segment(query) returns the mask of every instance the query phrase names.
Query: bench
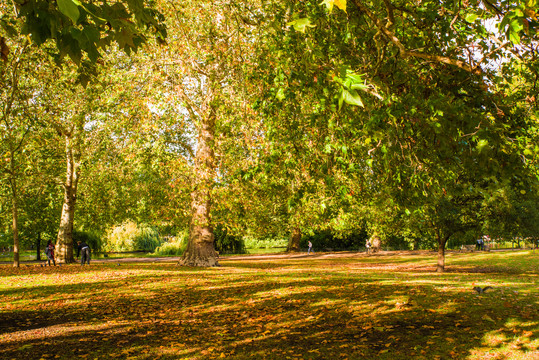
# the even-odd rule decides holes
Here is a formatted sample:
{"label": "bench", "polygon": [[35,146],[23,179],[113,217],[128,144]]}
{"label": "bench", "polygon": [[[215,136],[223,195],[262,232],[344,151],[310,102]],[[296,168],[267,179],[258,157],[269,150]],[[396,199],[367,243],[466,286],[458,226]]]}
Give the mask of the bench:
{"label": "bench", "polygon": [[469,251],[473,252],[475,250],[476,246],[477,245],[462,245],[460,250],[463,251]]}

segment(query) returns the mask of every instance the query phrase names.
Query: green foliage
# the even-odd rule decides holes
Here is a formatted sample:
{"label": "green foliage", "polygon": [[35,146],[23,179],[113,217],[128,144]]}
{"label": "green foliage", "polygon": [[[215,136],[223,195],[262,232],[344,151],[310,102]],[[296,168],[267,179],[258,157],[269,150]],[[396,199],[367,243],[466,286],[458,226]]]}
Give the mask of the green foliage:
{"label": "green foliage", "polygon": [[162,243],[158,231],[154,228],[145,224],[137,224],[130,220],[126,220],[123,224],[114,227],[108,231],[102,248],[106,251],[126,251],[144,251],[153,252]]}
{"label": "green foliage", "polygon": [[385,250],[411,250],[411,245],[412,245],[404,236],[400,235],[398,236],[394,235],[388,237],[384,240],[382,242],[382,249]]}
{"label": "green foliage", "polygon": [[77,242],[84,242],[89,245],[93,252],[101,252],[103,244],[101,238],[98,234],[92,232],[80,231],[74,231],[72,237],[73,235],[74,250],[76,253],[76,246]]}
{"label": "green foliage", "polygon": [[164,256],[178,256],[182,255],[185,251],[187,247],[188,243],[188,235],[185,231],[165,242],[156,248],[154,252],[155,255]]}
{"label": "green foliage", "polygon": [[215,242],[215,250],[222,254],[242,254],[246,253],[245,243],[241,237],[234,235],[230,235],[225,227],[221,226],[217,226],[214,230]]}
{"label": "green foliage", "polygon": [[523,194],[510,188],[501,188],[490,196],[484,203],[485,221],[484,227],[484,232],[496,238],[497,237],[509,239],[515,237],[539,237],[539,196],[533,191],[529,191]]}
{"label": "green foliage", "polygon": [[9,233],[4,233],[0,231],[0,247],[7,247],[12,245],[12,239]]}
{"label": "green foliage", "polygon": [[145,33],[150,29],[157,38],[163,40],[166,36],[166,31],[162,22],[164,17],[154,9],[148,7],[146,2],[139,0],[131,0],[127,2],[117,2],[113,4],[89,2],[74,0],[59,0],[55,3],[41,0],[33,1],[14,1],[18,16],[23,22],[22,33],[30,36],[34,42],[42,46],[47,40],[52,39],[56,42],[60,57],[69,56],[73,62],[80,66],[86,56],[93,64],[101,55],[99,51],[114,42],[128,54],[138,49],[146,39]]}
{"label": "green foliage", "polygon": [[244,241],[246,249],[259,249],[282,248],[286,248],[288,243],[288,239],[278,238],[274,238],[268,237],[259,239],[251,236],[246,236],[248,237],[244,237]]}
{"label": "green foliage", "polygon": [[367,230],[362,230],[345,235],[346,234],[336,234],[330,230],[325,230],[316,232],[312,235],[303,236],[300,243],[300,248],[307,248],[308,241],[311,241],[315,250],[321,251],[326,249],[337,250],[358,250],[365,247],[365,243],[368,238]]}
{"label": "green foliage", "polygon": [[[10,223],[9,177],[17,181],[21,243],[56,226],[60,204],[56,180],[65,161],[63,137],[74,133],[83,176],[77,195],[77,226],[103,230],[130,217],[137,223],[186,225],[189,217],[189,196],[197,180],[194,141],[203,110],[211,108],[215,119],[215,150],[219,179],[212,185],[212,218],[238,233],[246,233],[264,239],[243,241],[222,228],[216,229],[216,246],[220,252],[242,252],[245,247],[272,247],[274,242],[263,238],[268,234],[298,228],[312,235],[315,248],[354,249],[365,244],[341,233],[369,215],[368,229],[380,233],[383,248],[429,248],[448,239],[451,246],[468,242],[481,233],[528,237],[538,234],[539,122],[536,82],[539,65],[536,54],[537,1],[488,3],[471,0],[464,6],[459,2],[382,2],[327,0],[234,3],[234,7],[210,2],[150,2],[164,14],[174,36],[165,51],[156,46],[132,55],[145,39],[144,26],[151,27],[160,36],[161,17],[137,0],[112,5],[78,0],[18,1],[0,4],[1,98],[11,112],[4,114],[0,134],[0,229],[7,229]],[[113,251],[150,250],[161,244],[151,227],[125,224],[110,232],[105,245]],[[87,70],[52,67],[47,54],[71,57],[76,64],[91,62],[100,75],[97,82],[83,90],[74,81]],[[185,244],[182,240],[162,244],[159,251],[177,253]],[[496,16],[499,34],[486,24]],[[177,108],[191,108],[190,116],[178,114]],[[25,33],[41,47],[29,46]],[[119,48],[101,51],[114,41]],[[49,47],[53,38],[61,54]],[[465,48],[473,49],[474,56],[465,56]],[[13,169],[9,168],[7,158],[13,157]],[[10,13],[18,7],[19,17]],[[104,63],[94,61],[102,55]]]}

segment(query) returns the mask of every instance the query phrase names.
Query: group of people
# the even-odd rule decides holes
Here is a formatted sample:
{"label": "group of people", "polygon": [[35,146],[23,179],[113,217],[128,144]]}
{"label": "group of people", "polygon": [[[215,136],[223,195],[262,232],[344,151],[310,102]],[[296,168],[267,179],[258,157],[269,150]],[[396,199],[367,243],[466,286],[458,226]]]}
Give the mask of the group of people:
{"label": "group of people", "polygon": [[[86,262],[89,266],[90,262],[91,251],[89,245],[84,242],[78,241],[77,244],[78,245],[77,250],[77,260],[82,254],[81,261],[81,266],[83,266]],[[46,261],[45,265],[51,266],[51,261],[55,267],[56,266],[55,255],[55,245],[49,240],[45,248],[45,253],[47,257],[47,261]]]}
{"label": "group of people", "polygon": [[490,239],[488,235],[484,235],[484,236],[476,240],[476,250],[479,250],[484,251],[485,249],[485,241],[487,241],[487,243]]}

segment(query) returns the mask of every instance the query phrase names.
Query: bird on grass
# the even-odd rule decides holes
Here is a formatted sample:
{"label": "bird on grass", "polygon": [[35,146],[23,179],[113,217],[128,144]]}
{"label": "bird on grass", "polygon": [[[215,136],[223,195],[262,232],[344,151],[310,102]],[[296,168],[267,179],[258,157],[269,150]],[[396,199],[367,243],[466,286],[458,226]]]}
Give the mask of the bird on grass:
{"label": "bird on grass", "polygon": [[477,287],[473,287],[473,291],[474,290],[479,294],[485,293],[487,289],[492,289],[492,287],[491,286],[487,286],[483,288],[479,287],[475,286]]}

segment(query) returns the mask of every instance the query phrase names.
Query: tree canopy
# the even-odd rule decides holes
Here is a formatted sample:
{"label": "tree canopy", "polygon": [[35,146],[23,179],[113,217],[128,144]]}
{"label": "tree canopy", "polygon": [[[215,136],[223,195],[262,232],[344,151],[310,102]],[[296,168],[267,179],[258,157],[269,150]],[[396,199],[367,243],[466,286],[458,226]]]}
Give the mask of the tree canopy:
{"label": "tree canopy", "polygon": [[[263,236],[292,234],[289,249],[298,249],[300,236],[328,230],[341,235],[366,231],[386,240],[396,236],[438,248],[438,271],[444,270],[444,251],[450,238],[483,235],[537,237],[539,182],[539,156],[537,1],[375,1],[351,0],[248,2],[234,0],[173,3],[161,1],[104,2],[65,0],[55,2],[14,0],[2,2],[0,24],[3,122],[1,126],[3,167],[2,208],[20,209],[24,217],[37,213],[20,195],[18,189],[41,195],[39,205],[58,216],[60,205],[52,205],[51,195],[64,204],[57,237],[66,254],[65,261],[72,261],[71,234],[75,228],[101,232],[128,219],[150,223],[165,229],[191,229],[183,265],[217,266],[213,230],[218,227],[239,235]],[[2,211],[2,225],[19,214]],[[36,178],[40,183],[42,191],[31,185]]]}

